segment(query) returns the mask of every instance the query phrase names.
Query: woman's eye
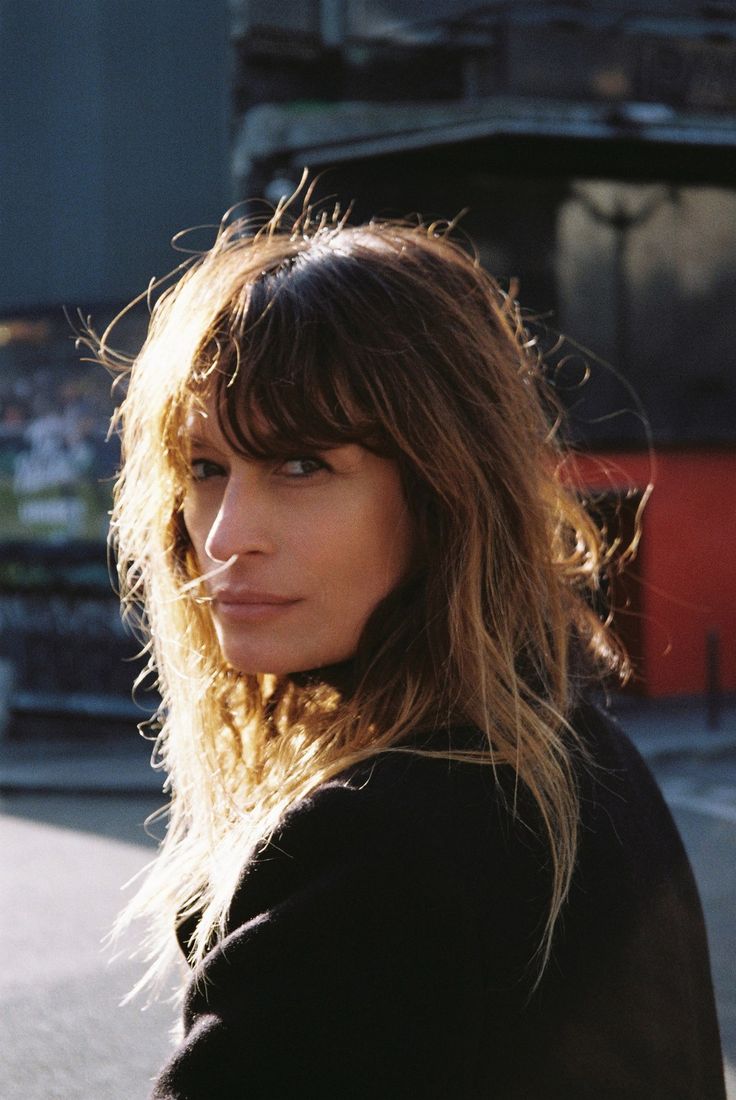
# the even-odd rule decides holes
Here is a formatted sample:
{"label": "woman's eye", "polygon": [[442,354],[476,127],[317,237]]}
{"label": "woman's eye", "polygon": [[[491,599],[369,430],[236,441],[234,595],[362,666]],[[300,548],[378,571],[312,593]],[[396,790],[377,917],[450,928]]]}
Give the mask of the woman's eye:
{"label": "woman's eye", "polygon": [[213,477],[221,476],[224,472],[223,468],[219,465],[207,459],[198,459],[191,462],[191,473],[192,479],[196,482],[200,482]]}
{"label": "woman's eye", "polygon": [[290,478],[308,478],[327,468],[326,463],[316,458],[306,457],[297,457],[285,461],[278,467],[278,472],[283,475]]}

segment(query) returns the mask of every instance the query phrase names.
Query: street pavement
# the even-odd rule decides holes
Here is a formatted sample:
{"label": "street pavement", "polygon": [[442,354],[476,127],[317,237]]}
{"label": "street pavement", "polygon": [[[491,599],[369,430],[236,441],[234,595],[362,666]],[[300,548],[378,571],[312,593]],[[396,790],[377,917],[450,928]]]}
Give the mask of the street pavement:
{"label": "street pavement", "polygon": [[119,1005],[142,972],[142,964],[130,959],[131,939],[121,944],[119,959],[102,942],[129,892],[121,889],[151,858],[154,848],[143,828],[143,822],[162,800],[146,795],[27,793],[16,790],[0,797],[0,862],[1,866],[0,919],[4,961],[0,975],[0,1096],[5,1100],[147,1100],[151,1078],[167,1057],[175,1014],[171,1006],[160,1002],[143,1011],[141,1003]]}
{"label": "street pavement", "polygon": [[[60,791],[83,793],[161,793],[166,775],[151,767],[152,742],[134,731],[115,730],[100,734],[87,722],[84,734],[58,735],[55,731],[0,737],[0,791]],[[663,762],[684,758],[713,759],[736,750],[736,700],[729,700],[721,706],[717,728],[709,728],[707,710],[702,700],[692,699],[653,702],[625,698],[612,701],[612,711],[654,771]]]}
{"label": "street pavement", "polygon": [[[5,961],[0,978],[0,1097],[9,1100],[146,1100],[151,1078],[168,1053],[176,1012],[170,1004],[156,1003],[143,1012],[138,1002],[119,1008],[119,1002],[141,973],[142,963],[129,957],[134,941],[121,944],[114,962],[100,944],[127,895],[120,888],[150,860],[162,826],[143,824],[164,803],[163,774],[150,768],[151,744],[134,732],[112,731],[96,734],[87,726],[85,733],[8,735],[0,739],[0,925]],[[699,700],[651,705],[626,700],[615,705],[622,723],[650,764],[673,811],[695,869],[709,930],[712,961],[731,1097],[736,1097],[736,702],[723,706],[717,729],[709,728],[705,708]]]}

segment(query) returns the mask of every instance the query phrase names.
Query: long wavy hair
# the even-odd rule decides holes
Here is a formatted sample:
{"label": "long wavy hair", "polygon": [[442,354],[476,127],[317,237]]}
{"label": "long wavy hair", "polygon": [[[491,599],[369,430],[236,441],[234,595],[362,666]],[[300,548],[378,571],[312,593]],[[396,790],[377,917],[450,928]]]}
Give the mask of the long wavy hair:
{"label": "long wavy hair", "polygon": [[[579,811],[575,774],[580,744],[568,721],[584,668],[625,671],[625,659],[591,602],[608,558],[600,533],[571,487],[557,430],[558,410],[516,304],[444,227],[388,221],[352,226],[338,213],[314,218],[308,207],[294,218],[282,207],[260,228],[243,219],[223,225],[211,250],[188,260],[156,299],[144,348],[130,365],[113,351],[110,330],[94,342],[99,360],[127,374],[127,391],[116,416],[123,456],[111,526],[123,606],[141,631],[162,698],[157,746],[170,794],[167,835],[121,920],[148,919],[146,984],[160,975],[177,952],[172,929],[178,920],[195,918],[189,960],[196,963],[223,933],[229,903],[246,860],[257,852],[290,807],[351,765],[381,752],[406,751],[409,733],[461,724],[482,730],[484,749],[460,759],[506,771],[531,797],[550,853],[551,891],[538,957],[543,970],[575,865]],[[329,678],[243,675],[223,660],[181,512],[189,475],[185,423],[194,403],[214,396],[227,439],[244,456],[273,456],[353,441],[397,462],[414,525],[418,563],[409,580],[376,607],[362,633],[346,691]]]}

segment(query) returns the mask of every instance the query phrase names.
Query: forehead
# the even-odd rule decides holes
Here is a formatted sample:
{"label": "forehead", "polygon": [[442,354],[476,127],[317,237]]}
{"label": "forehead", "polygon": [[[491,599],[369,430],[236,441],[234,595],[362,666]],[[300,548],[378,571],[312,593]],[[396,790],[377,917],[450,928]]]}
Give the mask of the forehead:
{"label": "forehead", "polygon": [[[200,440],[233,450],[237,449],[228,429],[228,412],[221,401],[212,396],[194,401],[189,408],[184,421],[184,433],[190,442]],[[247,419],[251,430],[257,433],[259,439],[269,436],[269,427],[264,417],[260,413],[249,416],[243,415],[241,419]]]}
{"label": "forehead", "polygon": [[209,436],[214,434],[222,435],[217,415],[216,405],[212,397],[205,400],[198,400],[190,404],[184,420],[184,429],[187,436]]}
{"label": "forehead", "polygon": [[329,449],[340,445],[344,441],[331,438],[311,439],[296,431],[286,434],[270,422],[258,408],[251,410],[240,407],[235,415],[233,409],[220,397],[212,395],[192,402],[183,422],[183,433],[187,446],[200,443],[256,460],[265,458],[284,457],[292,453],[296,448]]}
{"label": "forehead", "polygon": [[197,380],[182,407],[179,434],[186,446],[199,439],[249,458],[287,457],[297,449],[324,450],[356,442],[378,452],[387,451],[387,439],[373,416],[367,415],[345,394],[341,402],[334,392],[324,393],[318,383],[324,379],[321,370],[314,371],[317,385],[299,385],[272,377],[259,378],[241,362],[242,369],[231,373],[215,372],[208,378]]}

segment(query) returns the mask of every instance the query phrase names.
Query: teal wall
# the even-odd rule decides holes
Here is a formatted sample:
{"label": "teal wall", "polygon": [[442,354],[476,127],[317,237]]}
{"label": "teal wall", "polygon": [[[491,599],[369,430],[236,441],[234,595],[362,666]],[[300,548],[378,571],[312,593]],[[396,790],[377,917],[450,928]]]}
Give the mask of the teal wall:
{"label": "teal wall", "polygon": [[176,262],[169,241],[180,228],[218,220],[231,201],[229,166],[229,110],[230,69],[227,0],[0,0],[0,314],[54,304],[76,306],[130,298],[153,276],[165,273]]}

